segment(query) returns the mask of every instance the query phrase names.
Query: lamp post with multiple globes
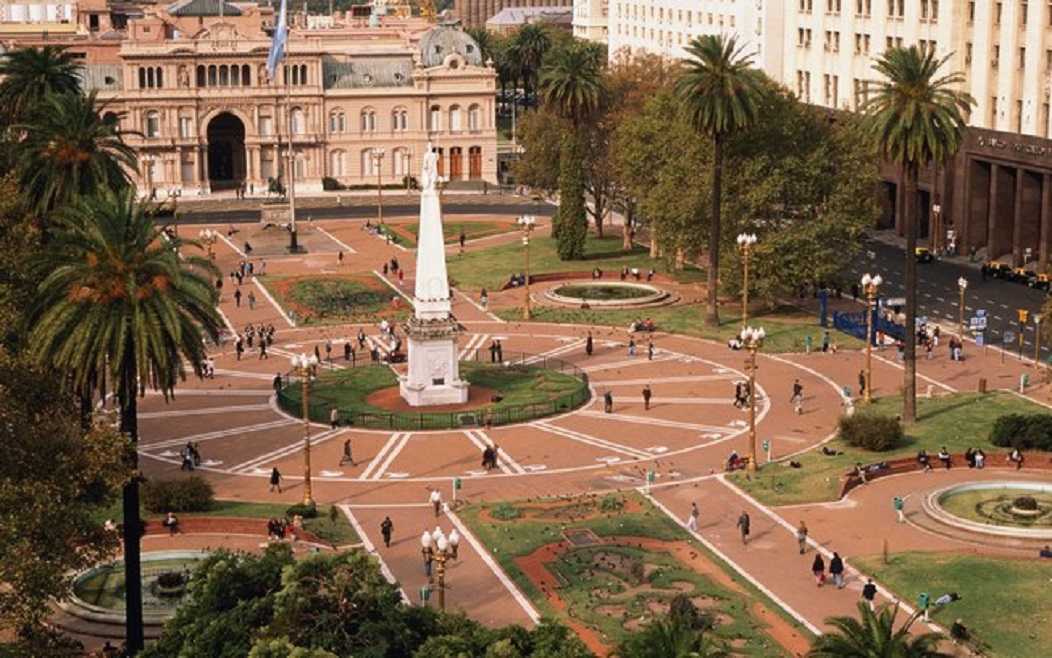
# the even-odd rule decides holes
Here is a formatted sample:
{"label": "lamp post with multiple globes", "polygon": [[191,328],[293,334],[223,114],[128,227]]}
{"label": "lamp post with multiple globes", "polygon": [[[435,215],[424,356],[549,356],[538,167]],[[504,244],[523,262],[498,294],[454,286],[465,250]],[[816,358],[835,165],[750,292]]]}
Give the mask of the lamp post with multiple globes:
{"label": "lamp post with multiple globes", "polygon": [[861,282],[867,302],[866,306],[865,373],[865,384],[864,399],[865,403],[869,403],[873,400],[871,394],[872,388],[872,370],[871,353],[874,333],[873,322],[874,303],[877,296],[879,287],[882,283],[882,277],[878,275],[872,276],[867,273],[862,276]]}
{"label": "lamp post with multiple globes", "polygon": [[965,292],[968,286],[968,280],[961,276],[957,281],[959,290],[959,334],[963,339],[965,328],[964,320],[965,308]]}
{"label": "lamp post with multiple globes", "polygon": [[300,378],[302,385],[302,407],[304,438],[303,454],[304,458],[304,490],[302,504],[308,506],[314,505],[312,493],[311,466],[310,423],[309,415],[308,394],[309,384],[313,373],[319,361],[315,355],[300,354],[291,356],[290,361],[293,369]]}
{"label": "lamp post with multiple globes", "polygon": [[219,238],[219,233],[212,229],[206,228],[199,231],[199,236],[200,240],[206,247],[208,257],[212,260],[215,260],[214,246]]}
{"label": "lamp post with multiple globes", "polygon": [[386,153],[385,148],[373,148],[370,152],[370,157],[372,158],[377,177],[377,209],[378,223],[383,226],[382,184],[382,163]]}
{"label": "lamp post with multiple globes", "polygon": [[756,372],[757,366],[756,361],[757,351],[761,348],[765,338],[765,330],[761,328],[756,328],[745,326],[739,335],[743,348],[749,352],[748,368],[749,372],[749,408],[750,412],[749,419],[749,448],[747,469],[754,473],[757,469],[757,457],[756,446],[757,442],[756,429]]}
{"label": "lamp post with multiple globes", "polygon": [[452,530],[447,538],[440,527],[436,526],[433,532],[425,531],[421,538],[422,550],[426,560],[434,560],[434,579],[438,593],[438,603],[440,611],[445,609],[445,585],[446,563],[448,559],[456,560],[458,556],[458,549],[460,538],[456,529]]}
{"label": "lamp post with multiple globes", "polygon": [[532,316],[531,312],[530,287],[530,261],[529,257],[530,235],[536,224],[536,217],[532,215],[522,215],[517,219],[517,223],[522,231],[522,241],[524,249],[524,262],[525,260],[524,281],[525,297],[524,302],[523,319],[529,321]]}
{"label": "lamp post with multiple globes", "polygon": [[743,275],[742,292],[743,301],[742,304],[742,327],[748,326],[748,313],[749,309],[748,305],[749,283],[749,259],[752,247],[757,241],[757,236],[754,234],[747,234],[743,233],[738,235],[736,240],[742,254]]}

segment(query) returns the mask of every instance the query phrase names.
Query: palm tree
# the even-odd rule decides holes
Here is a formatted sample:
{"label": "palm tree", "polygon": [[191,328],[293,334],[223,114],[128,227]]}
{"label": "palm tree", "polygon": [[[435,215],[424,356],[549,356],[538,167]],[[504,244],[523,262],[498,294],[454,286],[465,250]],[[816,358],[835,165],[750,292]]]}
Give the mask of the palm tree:
{"label": "palm tree", "polygon": [[25,47],[10,51],[0,56],[0,117],[8,126],[23,121],[39,106],[48,95],[59,94],[80,94],[79,65],[71,54],[64,47],[46,46],[41,48]]}
{"label": "palm tree", "polygon": [[543,24],[529,23],[520,28],[514,35],[514,47],[510,54],[518,58],[523,78],[526,96],[528,97],[530,90],[534,90],[535,99],[539,88],[538,82],[543,62],[552,45],[552,40],[547,28]]}
{"label": "palm tree", "polygon": [[935,633],[911,634],[909,629],[920,613],[911,614],[906,623],[896,628],[895,619],[898,613],[898,604],[892,606],[882,605],[877,613],[873,611],[866,602],[859,602],[857,606],[860,614],[860,619],[848,616],[827,618],[827,623],[834,627],[836,631],[816,637],[808,654],[812,658],[852,658],[858,656],[894,656],[898,658],[949,658],[952,654],[942,653],[937,649],[942,636]]}
{"label": "palm tree", "polygon": [[708,633],[712,628],[704,627],[698,630],[670,616],[669,618],[652,622],[639,632],[631,636],[618,647],[613,654],[617,658],[723,658],[731,655],[722,643],[713,640]]}
{"label": "palm tree", "polygon": [[98,189],[121,190],[129,186],[128,171],[136,171],[136,159],[133,150],[123,142],[124,134],[111,112],[103,116],[107,104],[96,101],[96,92],[86,96],[79,94],[56,94],[47,96],[41,104],[41,110],[34,120],[17,126],[24,132],[24,138],[14,146],[22,190],[31,203],[38,218],[44,219],[51,211],[80,197],[92,194]]}
{"label": "palm tree", "polygon": [[916,334],[913,330],[917,309],[917,283],[915,254],[917,231],[917,183],[921,165],[943,162],[957,151],[961,144],[965,118],[975,101],[968,94],[957,89],[966,80],[960,72],[939,77],[939,71],[952,55],[937,60],[932,49],[921,49],[914,45],[907,48],[892,48],[879,57],[873,67],[884,79],[869,83],[875,89],[862,108],[868,132],[877,142],[882,157],[901,166],[905,185],[905,205],[904,228],[906,239],[905,295],[904,409],[903,420],[911,423],[916,417]]}
{"label": "palm tree", "polygon": [[[41,279],[28,315],[28,346],[40,361],[60,372],[67,372],[76,391],[95,385],[97,373],[104,373],[114,385],[120,416],[120,430],[137,443],[137,396],[146,386],[171,392],[177,378],[186,379],[186,363],[199,377],[206,354],[204,339],[216,342],[222,322],[216,308],[217,294],[212,282],[218,271],[208,258],[178,255],[179,239],[170,244],[162,237],[166,227],[156,225],[146,211],[146,202],[137,202],[131,189],[118,194],[107,191],[80,200],[59,212],[51,246],[32,262]],[[123,506],[128,647],[134,652],[143,646],[141,593],[139,481],[134,478],[123,486]],[[130,468],[137,470],[137,457],[132,454]]]}
{"label": "palm tree", "polygon": [[697,130],[712,138],[714,147],[714,161],[712,173],[711,219],[709,240],[710,264],[707,286],[706,324],[718,327],[718,289],[721,224],[722,176],[725,143],[728,136],[747,128],[758,120],[758,101],[764,92],[762,74],[751,66],[751,55],[745,55],[734,37],[719,35],[705,35],[695,38],[686,49],[689,55],[686,64],[686,69],[675,85],[676,95],[688,113]]}
{"label": "palm tree", "polygon": [[560,257],[565,260],[583,258],[584,244],[587,233],[587,218],[585,205],[584,152],[581,130],[582,123],[597,112],[606,95],[601,69],[599,51],[593,44],[573,43],[554,52],[541,73],[540,84],[546,106],[550,106],[558,115],[570,123],[570,132],[563,140],[560,155],[560,173],[559,177],[560,205],[553,226],[553,231]]}

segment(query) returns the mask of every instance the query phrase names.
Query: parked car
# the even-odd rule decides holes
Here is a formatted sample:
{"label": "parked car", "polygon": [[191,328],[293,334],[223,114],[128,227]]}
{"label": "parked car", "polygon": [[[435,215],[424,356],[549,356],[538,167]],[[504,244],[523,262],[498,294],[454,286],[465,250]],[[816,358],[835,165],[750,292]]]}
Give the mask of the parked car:
{"label": "parked car", "polygon": [[1032,278],[1036,278],[1037,274],[1034,270],[1023,267],[1018,267],[1012,269],[1008,279],[1013,282],[1025,284],[1028,284]]}
{"label": "parked car", "polygon": [[1010,265],[1006,263],[998,261],[988,261],[982,265],[982,267],[986,274],[995,278],[1008,278],[1012,269]]}
{"label": "parked car", "polygon": [[926,247],[917,247],[915,250],[915,255],[917,263],[932,263],[936,260],[934,252],[930,249]]}
{"label": "parked car", "polygon": [[1050,288],[1050,276],[1047,274],[1037,274],[1028,281],[1028,285],[1032,288],[1048,291]]}

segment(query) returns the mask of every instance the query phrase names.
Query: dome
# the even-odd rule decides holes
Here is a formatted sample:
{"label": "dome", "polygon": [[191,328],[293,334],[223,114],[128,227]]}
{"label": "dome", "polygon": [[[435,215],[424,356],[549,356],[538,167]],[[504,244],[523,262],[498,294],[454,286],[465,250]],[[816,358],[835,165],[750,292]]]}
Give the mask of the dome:
{"label": "dome", "polygon": [[447,57],[452,54],[459,54],[468,65],[482,66],[482,58],[481,51],[476,41],[458,26],[452,25],[440,25],[425,34],[420,41],[420,51],[424,67],[430,68],[443,65]]}

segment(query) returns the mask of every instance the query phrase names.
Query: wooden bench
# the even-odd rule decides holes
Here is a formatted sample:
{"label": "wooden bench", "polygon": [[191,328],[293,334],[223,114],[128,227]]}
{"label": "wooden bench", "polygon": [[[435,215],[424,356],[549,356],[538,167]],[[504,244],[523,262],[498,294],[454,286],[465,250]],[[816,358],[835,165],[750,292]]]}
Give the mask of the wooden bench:
{"label": "wooden bench", "polygon": [[[266,519],[234,517],[186,516],[180,518],[176,534],[199,534],[256,535],[269,538]],[[164,516],[144,520],[144,536],[160,535],[169,533],[169,529],[163,525]],[[323,540],[304,528],[297,528],[296,533],[299,541],[317,544],[327,545],[330,543]]]}
{"label": "wooden bench", "polygon": [[[863,469],[874,463],[885,463],[888,467],[872,473],[866,473],[866,482],[891,475],[916,471],[923,471],[924,467],[913,456],[879,462],[863,463]],[[1038,452],[1024,453],[1023,469],[1031,469],[1052,470],[1052,456]],[[1015,464],[1008,459],[1008,451],[986,454],[984,468],[1008,468],[1015,469]],[[854,488],[863,484],[853,469],[844,475],[840,496],[841,499]],[[956,468],[969,468],[964,453],[951,453],[951,467]],[[945,467],[935,454],[929,454],[929,464],[932,470],[944,469]]]}

